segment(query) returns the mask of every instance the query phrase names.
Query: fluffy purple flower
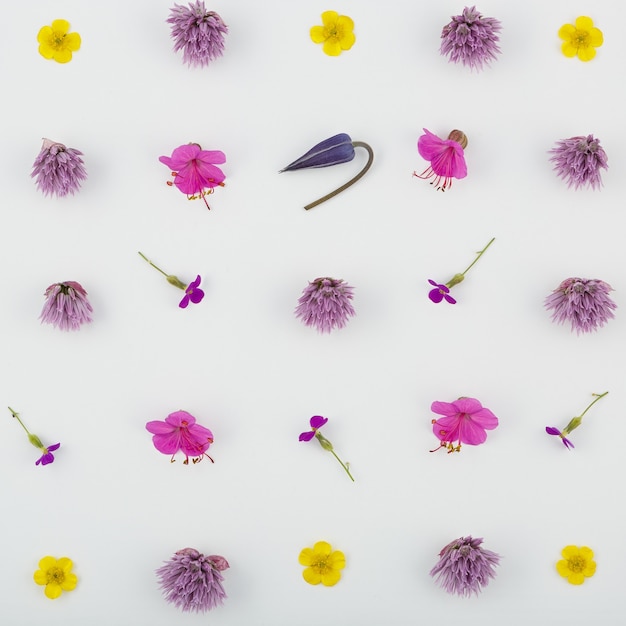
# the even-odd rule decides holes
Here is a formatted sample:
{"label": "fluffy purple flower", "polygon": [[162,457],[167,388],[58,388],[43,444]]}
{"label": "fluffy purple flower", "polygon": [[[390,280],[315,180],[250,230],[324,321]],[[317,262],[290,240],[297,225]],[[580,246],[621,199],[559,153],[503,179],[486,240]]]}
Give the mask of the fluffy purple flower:
{"label": "fluffy purple flower", "polygon": [[453,297],[449,295],[450,290],[447,285],[437,283],[431,279],[429,279],[428,282],[435,287],[429,292],[428,296],[431,301],[435,303],[440,303],[444,298],[449,304],[454,304],[457,302]]}
{"label": "fluffy purple flower", "polygon": [[196,279],[189,284],[185,289],[185,294],[179,304],[179,308],[186,308],[190,302],[196,304],[202,301],[205,294],[203,290],[199,288],[200,283],[201,279],[200,275],[197,275]]}
{"label": "fluffy purple flower", "polygon": [[572,331],[576,330],[577,334],[595,331],[614,317],[613,311],[618,307],[609,296],[609,292],[613,290],[609,284],[601,280],[593,279],[584,279],[573,277],[565,280],[545,299],[545,307],[552,312],[552,321],[561,324],[568,320],[571,324]]}
{"label": "fluffy purple flower", "polygon": [[317,278],[306,287],[298,301],[298,305],[295,310],[295,315],[308,326],[315,326],[320,333],[329,333],[335,328],[343,328],[350,317],[356,314],[350,302],[353,297],[353,288],[341,279],[325,278]]}
{"label": "fluffy purple flower", "polygon": [[555,147],[550,152],[551,156],[550,160],[554,165],[554,170],[558,176],[567,182],[568,188],[572,186],[576,189],[587,186],[597,190],[602,184],[600,169],[608,169],[607,155],[600,145],[600,141],[591,135],[574,137],[558,141]]}
{"label": "fluffy purple flower", "polygon": [[47,323],[63,330],[79,330],[81,325],[92,321],[91,314],[93,310],[87,298],[87,293],[81,285],[73,280],[50,285],[45,292],[46,301],[40,316],[41,323]]}
{"label": "fluffy purple flower", "polygon": [[174,51],[183,50],[183,62],[191,66],[205,66],[212,60],[223,55],[224,45],[224,35],[228,33],[228,28],[218,14],[212,11],[207,11],[202,0],[198,0],[194,3],[189,3],[189,8],[175,4],[167,21],[171,26],[171,36],[174,41]]}
{"label": "fluffy purple flower", "polygon": [[36,179],[36,184],[39,190],[45,195],[54,195],[61,197],[74,193],[79,190],[81,181],[85,180],[87,176],[81,157],[83,153],[73,148],[68,148],[62,144],[44,138],[41,150],[34,162],[31,177]]}
{"label": "fluffy purple flower", "polygon": [[469,535],[453,541],[443,548],[439,554],[440,559],[436,566],[431,570],[430,574],[443,589],[449,593],[468,597],[473,593],[477,595],[489,582],[489,578],[495,578],[495,567],[499,564],[500,556],[494,552],[480,547],[484,539],[480,538],[474,539]]}
{"label": "fluffy purple flower", "polygon": [[465,7],[462,14],[457,16],[452,16],[452,21],[443,28],[441,36],[442,41],[440,49],[441,56],[448,56],[449,62],[460,63],[473,69],[482,70],[484,66],[490,64],[500,52],[498,45],[499,37],[498,33],[502,30],[500,21],[494,18],[483,17],[474,6],[470,8]]}
{"label": "fluffy purple flower", "polygon": [[561,437],[562,441],[566,448],[571,449],[575,447],[573,443],[568,439],[564,435],[561,431],[554,427],[546,427],[545,429],[548,434],[557,436]]}
{"label": "fluffy purple flower", "polygon": [[223,577],[221,572],[229,568],[229,564],[224,557],[216,555],[204,556],[195,549],[187,548],[175,553],[171,560],[167,561],[156,573],[160,580],[160,585],[166,600],[186,612],[205,612],[223,604],[223,600],[227,597],[222,585]]}

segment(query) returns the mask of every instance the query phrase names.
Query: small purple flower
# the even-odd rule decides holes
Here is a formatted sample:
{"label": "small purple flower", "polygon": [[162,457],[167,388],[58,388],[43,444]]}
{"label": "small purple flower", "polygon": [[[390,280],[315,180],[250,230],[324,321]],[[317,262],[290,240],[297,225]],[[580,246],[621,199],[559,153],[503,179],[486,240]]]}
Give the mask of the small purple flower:
{"label": "small purple flower", "polygon": [[60,446],[60,442],[47,447],[45,447],[39,437],[29,431],[19,416],[20,415],[10,407],[8,408],[12,415],[20,424],[26,433],[31,444],[37,448],[42,452],[42,456],[34,463],[37,465],[46,465],[54,462],[54,456],[51,452],[56,451]]}
{"label": "small purple flower", "polygon": [[351,303],[354,288],[347,284],[344,280],[322,277],[310,282],[299,299],[295,312],[296,317],[300,319],[308,326],[315,326],[320,333],[329,333],[335,328],[343,328],[350,317],[356,315]]}
{"label": "small purple flower", "polygon": [[91,314],[93,310],[87,298],[87,291],[76,281],[66,281],[50,285],[45,292],[46,301],[40,316],[41,322],[49,324],[66,331],[71,330],[79,330],[81,325],[92,321]]}
{"label": "small purple flower", "polygon": [[301,433],[299,437],[299,441],[310,441],[316,434],[318,430],[328,422],[328,419],[321,416],[314,416],[310,418],[311,430]]}
{"label": "small purple flower", "polygon": [[563,281],[545,300],[545,307],[552,312],[552,321],[561,324],[568,320],[571,325],[572,331],[576,330],[577,334],[595,331],[614,318],[613,310],[618,307],[609,296],[609,292],[613,290],[609,284],[601,280],[595,279],[584,279],[573,277]]}
{"label": "small purple flower", "polygon": [[186,308],[190,302],[196,304],[202,301],[205,294],[203,290],[199,289],[201,279],[200,275],[196,275],[198,277],[185,288],[185,294],[179,304],[179,308]]}
{"label": "small purple flower", "polygon": [[546,427],[545,429],[548,434],[557,436],[561,437],[563,443],[567,449],[572,449],[576,446],[568,439],[564,435],[561,431],[556,428],[552,427]]}
{"label": "small purple flower", "polygon": [[60,446],[60,443],[58,443],[47,447],[41,448],[43,455],[36,461],[35,465],[46,465],[54,462],[54,456],[52,452],[57,450]]}
{"label": "small purple flower", "polygon": [[166,600],[185,612],[205,612],[223,604],[223,600],[227,597],[222,584],[224,578],[221,573],[230,566],[224,557],[216,555],[205,556],[195,549],[187,548],[175,553],[173,557],[160,568],[155,571],[160,580],[160,585]]}
{"label": "small purple flower", "polygon": [[451,296],[449,294],[450,290],[447,286],[443,284],[439,284],[429,278],[428,282],[432,285],[436,287],[429,292],[428,296],[431,301],[435,303],[440,303],[444,299],[451,304],[456,304],[457,301]]}
{"label": "small purple flower", "polygon": [[442,41],[440,49],[441,56],[448,56],[449,62],[460,63],[473,69],[482,70],[484,66],[490,64],[500,52],[498,45],[501,22],[494,18],[483,17],[474,6],[470,8],[466,7],[461,15],[452,16],[452,21],[443,28],[441,36]]}
{"label": "small purple flower", "polygon": [[37,188],[45,195],[54,195],[61,197],[74,193],[79,190],[81,182],[87,178],[84,163],[81,157],[83,153],[73,148],[68,148],[62,144],[44,138],[41,150],[34,162],[31,177],[36,179]]}
{"label": "small purple flower", "polygon": [[183,62],[190,66],[206,66],[210,61],[223,55],[224,45],[224,37],[228,32],[228,28],[218,14],[212,11],[207,11],[202,0],[198,0],[194,3],[189,3],[189,8],[175,4],[167,21],[171,26],[171,36],[174,41],[174,51],[183,50]]}
{"label": "small purple flower", "polygon": [[558,141],[555,147],[548,153],[552,154],[550,160],[554,165],[554,170],[560,178],[566,181],[569,188],[573,186],[575,190],[586,186],[598,190],[602,185],[600,169],[608,169],[608,162],[606,153],[600,145],[600,141],[592,135],[587,136],[578,136]]}
{"label": "small purple flower", "polygon": [[480,538],[474,539],[469,535],[453,541],[443,548],[439,554],[440,559],[436,566],[431,570],[430,574],[443,589],[449,593],[467,597],[473,594],[478,595],[482,588],[488,584],[490,579],[495,578],[495,567],[499,564],[500,556],[494,552],[485,549],[480,546],[484,539]]}

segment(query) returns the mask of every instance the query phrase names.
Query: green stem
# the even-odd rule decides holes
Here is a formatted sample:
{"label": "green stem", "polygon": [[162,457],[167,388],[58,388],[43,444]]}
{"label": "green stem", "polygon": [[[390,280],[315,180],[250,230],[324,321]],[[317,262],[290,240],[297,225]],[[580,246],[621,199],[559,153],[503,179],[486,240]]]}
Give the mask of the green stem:
{"label": "green stem", "polygon": [[587,407],[579,417],[582,419],[589,409],[597,402],[603,397],[607,395],[609,393],[608,391],[601,394],[592,394],[595,398]]}
{"label": "green stem", "polygon": [[333,449],[329,450],[341,465],[348,475],[354,483],[354,479],[349,470],[346,464],[344,464],[334,451]]}
{"label": "green stem", "polygon": [[494,240],[495,242],[495,237],[489,241],[489,242],[482,250],[478,252],[476,257],[472,263],[461,273],[464,276],[473,266],[480,258],[486,251],[493,242]]}
{"label": "green stem", "polygon": [[31,435],[31,434],[26,427],[19,417],[18,413],[14,411],[11,407],[8,407],[8,408],[12,414],[12,415],[20,424],[29,436]]}
{"label": "green stem", "polygon": [[148,263],[154,268],[164,275],[167,279],[168,275],[168,274],[162,270],[162,269],[157,266],[143,254],[140,252],[137,253]]}

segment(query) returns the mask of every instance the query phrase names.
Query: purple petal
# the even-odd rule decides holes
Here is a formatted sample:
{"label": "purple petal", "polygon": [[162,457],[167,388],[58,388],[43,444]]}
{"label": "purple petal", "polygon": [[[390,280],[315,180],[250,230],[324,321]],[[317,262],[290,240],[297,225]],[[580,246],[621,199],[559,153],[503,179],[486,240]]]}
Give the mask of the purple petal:
{"label": "purple petal", "polygon": [[433,302],[435,303],[439,303],[443,300],[444,295],[440,289],[436,287],[436,289],[431,290],[428,295],[429,299]]}
{"label": "purple petal", "polygon": [[556,435],[561,436],[561,432],[557,428],[551,427],[546,427],[545,429],[548,434],[552,435]]}
{"label": "purple petal", "polygon": [[307,431],[300,434],[299,437],[299,441],[309,441],[315,436],[315,432],[311,430],[312,431]]}
{"label": "purple petal", "polygon": [[331,166],[336,164],[349,162],[354,158],[355,153],[351,138],[347,134],[343,133],[334,136],[320,143],[315,146],[305,154],[281,170],[281,172],[307,168],[314,168]]}
{"label": "purple petal", "polygon": [[185,294],[179,304],[179,307],[184,309],[185,308],[187,307],[190,301],[190,296],[187,294]]}
{"label": "purple petal", "polygon": [[573,443],[568,439],[564,437],[562,437],[563,444],[564,444],[567,449],[572,449],[575,447]]}
{"label": "purple petal", "polygon": [[318,429],[325,425],[328,421],[328,419],[318,415],[317,415],[310,418],[310,424],[312,428],[317,429]]}
{"label": "purple petal", "polygon": [[446,293],[447,294],[443,294],[443,296],[448,303],[452,304],[456,304],[457,301],[451,296],[450,295]]}
{"label": "purple petal", "polygon": [[47,447],[48,451],[55,451],[60,447],[60,443],[57,443]]}

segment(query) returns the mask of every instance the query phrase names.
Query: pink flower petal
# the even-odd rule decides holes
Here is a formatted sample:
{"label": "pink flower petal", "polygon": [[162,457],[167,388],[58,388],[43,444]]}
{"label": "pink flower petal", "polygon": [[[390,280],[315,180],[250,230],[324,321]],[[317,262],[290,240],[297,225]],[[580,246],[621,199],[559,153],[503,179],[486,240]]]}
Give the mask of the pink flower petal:
{"label": "pink flower petal", "polygon": [[450,416],[457,416],[458,410],[455,403],[451,403],[443,402],[436,401],[431,404],[431,411],[439,415]]}
{"label": "pink flower petal", "polygon": [[488,409],[484,408],[470,415],[471,420],[484,429],[489,430],[495,429],[499,423],[498,418]]}
{"label": "pink flower petal", "polygon": [[433,423],[433,432],[438,439],[448,442],[457,441],[459,437],[460,418],[456,414],[453,416],[442,417]]}
{"label": "pink flower petal", "polygon": [[458,438],[460,442],[470,445],[478,445],[484,443],[487,437],[486,431],[478,424],[473,421],[471,417],[463,417],[459,423],[459,436]]}
{"label": "pink flower petal", "polygon": [[482,405],[477,399],[466,397],[462,397],[452,403],[458,413],[465,413],[472,414],[483,409]]}
{"label": "pink flower petal", "polygon": [[191,426],[196,423],[196,419],[192,415],[187,412],[183,410],[179,410],[168,415],[165,421],[173,426],[179,427],[183,425],[183,422],[186,422],[187,426]]}
{"label": "pink flower petal", "polygon": [[430,161],[438,155],[445,147],[444,141],[426,129],[423,128],[425,134],[419,137],[417,146],[419,154],[426,160]]}

